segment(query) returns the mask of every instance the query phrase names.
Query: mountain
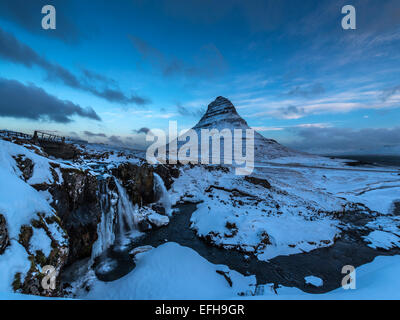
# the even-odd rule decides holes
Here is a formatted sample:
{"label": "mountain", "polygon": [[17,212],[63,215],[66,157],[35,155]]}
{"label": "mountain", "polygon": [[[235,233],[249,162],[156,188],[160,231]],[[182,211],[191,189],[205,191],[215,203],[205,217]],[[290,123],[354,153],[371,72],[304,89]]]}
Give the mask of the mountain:
{"label": "mountain", "polygon": [[[197,124],[192,128],[201,138],[201,130],[206,129],[210,130],[215,129],[220,130],[227,129],[231,131],[233,137],[233,131],[236,129],[241,129],[243,133],[242,141],[243,153],[245,153],[245,146],[246,142],[245,133],[247,129],[251,129],[247,123],[238,113],[235,107],[230,100],[224,97],[220,96],[210,103],[206,112]],[[274,140],[266,138],[257,132],[255,130],[254,135],[254,148],[255,162],[261,162],[270,159],[300,155],[300,153],[283,146]],[[221,143],[221,156],[223,153],[223,140]],[[178,147],[182,146],[184,142],[179,142]]]}

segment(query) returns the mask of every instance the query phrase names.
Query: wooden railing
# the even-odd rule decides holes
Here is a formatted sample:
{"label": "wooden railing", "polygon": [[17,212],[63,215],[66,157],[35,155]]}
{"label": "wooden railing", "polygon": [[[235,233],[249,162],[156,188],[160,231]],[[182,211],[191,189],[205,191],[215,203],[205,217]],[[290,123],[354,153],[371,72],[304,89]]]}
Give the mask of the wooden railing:
{"label": "wooden railing", "polygon": [[12,131],[6,130],[0,130],[0,136],[7,137],[13,138],[11,137],[17,138],[29,140],[30,140],[34,137],[31,135],[19,132]]}
{"label": "wooden railing", "polygon": [[34,134],[33,139],[35,140],[52,142],[65,143],[65,137],[60,136],[52,134],[45,132],[39,131],[35,131]]}
{"label": "wooden railing", "polygon": [[24,133],[7,130],[0,130],[0,136],[12,138],[22,139],[27,140],[51,142],[60,143],[65,143],[66,138],[65,137],[41,131],[34,131],[34,135],[26,134]]}

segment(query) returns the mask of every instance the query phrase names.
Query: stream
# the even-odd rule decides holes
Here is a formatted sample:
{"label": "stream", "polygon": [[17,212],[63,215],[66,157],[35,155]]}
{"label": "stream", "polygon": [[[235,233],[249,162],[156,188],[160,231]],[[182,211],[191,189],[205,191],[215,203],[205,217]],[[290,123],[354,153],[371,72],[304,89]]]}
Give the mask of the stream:
{"label": "stream", "polygon": [[[245,275],[255,275],[257,279],[257,284],[273,284],[291,287],[296,287],[306,292],[313,293],[324,293],[340,287],[342,280],[345,275],[341,273],[343,266],[350,265],[357,267],[370,262],[378,255],[391,255],[400,254],[400,250],[394,249],[389,251],[383,250],[375,250],[367,246],[361,237],[366,234],[356,228],[351,230],[343,231],[341,238],[334,243],[331,247],[321,248],[310,252],[287,256],[279,256],[267,262],[258,260],[256,256],[251,256],[247,259],[244,258],[245,254],[238,251],[222,249],[208,244],[203,240],[196,236],[195,232],[190,228],[190,219],[192,214],[196,209],[196,204],[187,203],[177,206],[173,217],[167,226],[152,231],[132,240],[124,247],[117,245],[111,247],[96,260],[94,266],[97,277],[103,281],[113,281],[122,277],[134,269],[135,263],[129,253],[134,248],[149,245],[155,247],[167,242],[175,242],[183,246],[191,248],[213,264],[222,264]],[[371,219],[362,214],[352,213],[347,216],[350,222],[363,226]],[[305,284],[304,278],[311,275],[321,278],[324,282],[323,286],[318,288]],[[395,203],[395,213],[399,213],[400,203]]]}

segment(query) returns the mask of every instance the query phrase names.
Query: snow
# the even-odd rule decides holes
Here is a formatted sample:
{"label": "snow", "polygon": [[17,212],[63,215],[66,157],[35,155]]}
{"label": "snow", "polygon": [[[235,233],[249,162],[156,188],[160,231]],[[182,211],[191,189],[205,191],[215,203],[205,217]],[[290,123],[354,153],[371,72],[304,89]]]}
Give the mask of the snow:
{"label": "snow", "polygon": [[356,269],[355,275],[356,279],[356,290],[339,288],[331,292],[323,294],[309,294],[301,291],[300,289],[294,288],[283,287],[277,290],[277,294],[270,290],[265,290],[264,294],[259,296],[248,298],[251,299],[287,300],[400,300],[400,280],[398,276],[398,271],[400,268],[400,256],[381,256],[376,258],[373,262],[364,265]]}
{"label": "snow", "polygon": [[400,247],[400,237],[388,232],[382,231],[374,231],[369,234],[369,235],[364,237],[365,241],[369,243],[368,246],[375,249],[379,248],[380,249],[384,249],[388,250],[395,247]]}
{"label": "snow", "polygon": [[22,282],[25,274],[30,270],[31,264],[28,259],[28,255],[24,248],[16,240],[11,240],[11,242],[4,253],[0,257],[0,294],[9,293],[13,292],[12,285],[14,278],[15,274],[20,273]]}
{"label": "snow", "polygon": [[0,194],[0,211],[5,216],[11,239],[12,238],[17,238],[20,230],[20,227],[25,224],[30,224],[31,219],[35,217],[36,213],[40,212],[52,215],[52,209],[44,197],[29,185],[19,178],[16,173],[18,169],[16,167],[15,161],[11,155],[20,153],[22,147],[5,141],[0,140],[0,170]]}
{"label": "snow", "polygon": [[[49,160],[22,146],[11,143],[0,139],[0,211],[4,216],[6,220],[11,244],[0,257],[0,292],[9,292],[16,273],[20,273],[23,280],[31,265],[27,251],[15,240],[19,238],[21,226],[26,225],[30,225],[32,219],[38,219],[37,213],[41,213],[46,217],[53,217],[54,213],[47,200],[47,195],[37,191],[27,183],[21,179],[19,170],[13,156],[23,155],[33,161],[34,165],[34,174],[29,182],[34,183],[51,182],[52,178],[50,171],[46,171],[49,167]],[[51,250],[51,241],[43,229],[34,229],[34,233],[31,242],[31,248],[33,251],[38,250],[42,250],[47,257]],[[47,226],[55,239],[62,239],[63,230],[51,224]],[[60,245],[64,245],[67,243],[64,239]]]}
{"label": "snow", "polygon": [[[93,286],[89,293],[78,296],[78,298],[107,300],[124,299],[156,300],[175,299],[219,299],[237,297],[238,293],[249,291],[255,283],[255,276],[246,277],[224,267],[211,264],[190,248],[183,247],[175,243],[166,243],[150,251],[136,255],[136,268],[126,276],[113,282],[102,282],[98,280],[94,281]],[[225,278],[215,271],[222,269],[228,271],[234,285],[231,288]]]}
{"label": "snow", "polygon": [[323,280],[321,278],[314,276],[308,276],[303,279],[305,279],[305,283],[311,285],[315,287],[322,287],[323,285]]}
{"label": "snow", "polygon": [[155,212],[154,212],[147,216],[147,218],[150,222],[151,223],[157,227],[161,227],[169,224],[169,218],[166,216],[161,215]]}
{"label": "snow", "polygon": [[249,183],[241,177],[236,176],[229,172],[214,170],[209,170],[199,167],[187,168],[182,169],[181,175],[174,183],[170,192],[170,197],[176,202],[182,199],[190,201],[203,201],[197,207],[191,218],[192,226],[199,236],[211,238],[212,243],[230,249],[235,248],[245,252],[253,252],[262,260],[266,261],[280,255],[287,255],[308,252],[315,249],[332,245],[335,239],[340,233],[338,222],[322,212],[342,211],[346,202],[329,194],[318,191],[311,191],[306,183],[297,184],[277,181],[275,177],[266,176],[264,172],[257,172],[257,177],[266,178],[273,185],[271,189]]}
{"label": "snow", "polygon": [[33,228],[33,234],[30,240],[30,249],[33,254],[37,251],[41,250],[45,256],[45,258],[49,256],[52,250],[51,245],[51,240],[43,229],[41,229]]}

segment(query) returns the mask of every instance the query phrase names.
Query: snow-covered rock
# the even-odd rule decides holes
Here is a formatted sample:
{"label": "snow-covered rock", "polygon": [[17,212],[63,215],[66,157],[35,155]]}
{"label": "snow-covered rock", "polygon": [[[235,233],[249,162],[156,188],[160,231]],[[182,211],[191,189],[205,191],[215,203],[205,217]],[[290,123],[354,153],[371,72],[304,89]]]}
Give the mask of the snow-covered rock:
{"label": "snow-covered rock", "polygon": [[304,278],[306,284],[311,285],[315,287],[322,287],[323,285],[323,280],[321,278],[314,276],[308,276]]}
{"label": "snow-covered rock", "polygon": [[[92,286],[89,293],[82,291],[77,297],[85,299],[138,299],[142,300],[187,299],[225,299],[238,298],[240,294],[249,294],[253,291],[255,284],[255,276],[246,277],[236,272],[220,266],[212,264],[203,258],[193,250],[174,243],[166,243],[150,251],[136,255],[136,268],[130,273],[121,279],[107,283],[92,279]],[[222,269],[229,273],[232,285],[217,271]]]}

